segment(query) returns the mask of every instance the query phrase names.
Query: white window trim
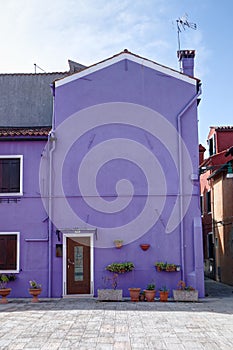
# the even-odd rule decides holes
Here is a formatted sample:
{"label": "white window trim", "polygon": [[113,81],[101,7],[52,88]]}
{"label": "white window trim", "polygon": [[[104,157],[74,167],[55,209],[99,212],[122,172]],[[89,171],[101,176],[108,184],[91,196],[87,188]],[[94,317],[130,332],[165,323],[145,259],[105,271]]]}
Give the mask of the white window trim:
{"label": "white window trim", "polygon": [[22,196],[23,194],[23,155],[0,155],[0,159],[7,158],[16,158],[20,159],[20,192],[10,193],[0,193],[0,197],[18,196]]}
{"label": "white window trim", "polygon": [[17,251],[16,255],[17,253],[16,260],[16,270],[1,270],[0,268],[0,273],[19,273],[19,266],[20,258],[19,260],[20,254],[20,232],[0,232],[1,237],[3,235],[16,235],[17,237]]}

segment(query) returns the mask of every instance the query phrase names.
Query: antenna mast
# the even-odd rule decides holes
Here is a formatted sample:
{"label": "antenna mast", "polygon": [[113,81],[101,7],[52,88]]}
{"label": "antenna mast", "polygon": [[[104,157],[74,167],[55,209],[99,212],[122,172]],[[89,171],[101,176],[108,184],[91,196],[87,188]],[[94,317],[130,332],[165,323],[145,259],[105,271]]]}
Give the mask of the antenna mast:
{"label": "antenna mast", "polygon": [[36,70],[37,68],[44,72],[45,73],[46,73],[45,70],[44,70],[35,63],[34,64],[35,73],[37,73]]}
{"label": "antenna mast", "polygon": [[[197,25],[188,21],[188,16],[186,13],[185,15],[181,17],[176,20],[177,26],[177,31],[178,47],[178,51],[182,50],[181,49],[180,38],[180,34],[181,32],[186,30],[186,27],[189,28],[196,30],[197,29]],[[181,63],[179,64],[181,65]],[[180,67],[181,70],[181,66]]]}

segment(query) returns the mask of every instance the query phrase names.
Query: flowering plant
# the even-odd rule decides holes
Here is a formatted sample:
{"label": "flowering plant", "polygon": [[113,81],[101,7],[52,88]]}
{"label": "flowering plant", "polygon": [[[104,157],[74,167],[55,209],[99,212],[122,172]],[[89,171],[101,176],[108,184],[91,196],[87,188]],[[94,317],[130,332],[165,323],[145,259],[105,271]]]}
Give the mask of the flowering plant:
{"label": "flowering plant", "polygon": [[42,285],[37,283],[35,280],[30,280],[29,282],[31,290],[32,289],[41,289]]}
{"label": "flowering plant", "polygon": [[177,285],[177,289],[179,290],[194,291],[195,289],[194,287],[190,286],[186,286],[186,283],[182,280],[180,280]]}
{"label": "flowering plant", "polygon": [[0,274],[0,289],[4,289],[7,288],[7,283],[10,281],[14,281],[16,278],[17,277],[13,274]]}
{"label": "flowering plant", "polygon": [[132,271],[134,268],[134,264],[131,262],[123,262],[121,263],[113,263],[107,266],[106,267],[105,269],[111,272],[119,274]]}
{"label": "flowering plant", "polygon": [[7,275],[2,274],[0,277],[0,289],[5,289],[7,286],[8,281],[9,283],[9,279]]}

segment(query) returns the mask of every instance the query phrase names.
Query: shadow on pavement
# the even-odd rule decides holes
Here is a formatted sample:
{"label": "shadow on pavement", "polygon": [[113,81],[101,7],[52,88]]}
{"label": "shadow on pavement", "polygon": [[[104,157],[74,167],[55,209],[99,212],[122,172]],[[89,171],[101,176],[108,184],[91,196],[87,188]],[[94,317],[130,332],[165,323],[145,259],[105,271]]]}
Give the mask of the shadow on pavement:
{"label": "shadow on pavement", "polygon": [[94,310],[98,313],[98,310],[112,310],[128,312],[135,311],[154,312],[158,311],[171,312],[205,312],[214,313],[233,314],[233,287],[209,279],[205,279],[206,294],[206,298],[202,299],[199,299],[199,302],[175,302],[171,299],[168,303],[162,303],[157,300],[151,303],[145,302],[130,302],[129,298],[121,302],[101,302],[93,298],[86,299],[80,298],[40,299],[40,303],[32,303],[30,299],[8,299],[8,304],[0,304],[0,312],[20,312],[35,311],[43,313],[49,311],[56,313],[62,311],[62,310],[71,312],[76,310],[80,310],[80,312],[87,310]]}

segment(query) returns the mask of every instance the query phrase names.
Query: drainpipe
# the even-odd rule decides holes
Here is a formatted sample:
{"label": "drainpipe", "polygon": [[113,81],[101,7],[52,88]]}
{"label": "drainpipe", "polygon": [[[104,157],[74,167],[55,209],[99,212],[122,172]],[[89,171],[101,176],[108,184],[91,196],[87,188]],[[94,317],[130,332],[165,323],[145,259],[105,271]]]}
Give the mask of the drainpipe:
{"label": "drainpipe", "polygon": [[194,102],[196,102],[198,98],[201,94],[202,92],[200,83],[198,83],[198,91],[177,115],[177,122],[179,138],[178,152],[179,162],[179,171],[180,177],[179,175],[180,182],[179,180],[180,196],[180,221],[181,231],[180,235],[181,241],[180,245],[181,251],[181,279],[184,280],[185,273],[184,272],[184,266],[185,261],[184,252],[184,233],[183,212],[183,189],[182,191],[183,186],[182,165],[182,161],[181,130],[181,119],[187,110],[192,106]]}
{"label": "drainpipe", "polygon": [[51,298],[52,284],[52,233],[53,225],[51,217],[52,219],[52,193],[52,173],[53,157],[53,153],[55,149],[55,141],[56,141],[54,129],[55,112],[54,108],[55,96],[55,89],[54,84],[49,85],[51,86],[53,97],[53,102],[52,123],[52,128],[48,136],[49,154],[49,193],[48,214],[49,218],[48,227],[48,251],[49,249],[48,256],[48,297]]}

